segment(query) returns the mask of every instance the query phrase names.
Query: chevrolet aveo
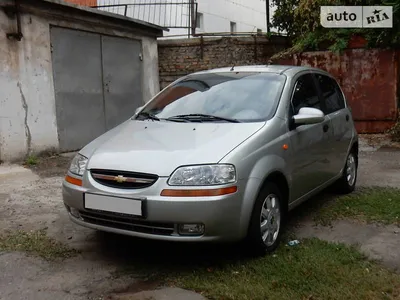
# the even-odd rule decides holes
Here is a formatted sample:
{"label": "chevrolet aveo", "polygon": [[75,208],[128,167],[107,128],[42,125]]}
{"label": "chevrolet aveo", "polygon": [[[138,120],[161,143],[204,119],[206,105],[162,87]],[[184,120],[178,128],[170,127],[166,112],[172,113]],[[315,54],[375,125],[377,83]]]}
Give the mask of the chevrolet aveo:
{"label": "chevrolet aveo", "polygon": [[80,151],[73,160],[63,183],[63,199],[71,220],[80,225],[99,230],[145,238],[169,241],[204,242],[247,241],[246,245],[252,249],[263,252],[271,252],[278,246],[288,211],[330,185],[341,193],[350,193],[355,189],[358,161],[358,138],[346,99],[339,85],[330,74],[315,68],[271,65],[225,68],[195,73],[177,80],[132,114],[131,118],[91,142]]}

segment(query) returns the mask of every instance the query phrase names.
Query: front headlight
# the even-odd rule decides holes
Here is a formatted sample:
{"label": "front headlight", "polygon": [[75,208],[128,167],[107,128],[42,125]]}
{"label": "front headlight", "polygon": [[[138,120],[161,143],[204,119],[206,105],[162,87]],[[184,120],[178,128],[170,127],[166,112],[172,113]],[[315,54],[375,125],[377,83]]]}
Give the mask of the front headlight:
{"label": "front headlight", "polygon": [[73,159],[70,166],[69,171],[72,173],[76,175],[83,176],[88,160],[86,157],[78,153]]}
{"label": "front headlight", "polygon": [[236,182],[236,171],[234,165],[224,164],[216,164],[214,165],[207,165],[187,166],[181,167],[174,171],[169,180],[168,179],[168,184],[172,186],[198,186],[221,185]]}

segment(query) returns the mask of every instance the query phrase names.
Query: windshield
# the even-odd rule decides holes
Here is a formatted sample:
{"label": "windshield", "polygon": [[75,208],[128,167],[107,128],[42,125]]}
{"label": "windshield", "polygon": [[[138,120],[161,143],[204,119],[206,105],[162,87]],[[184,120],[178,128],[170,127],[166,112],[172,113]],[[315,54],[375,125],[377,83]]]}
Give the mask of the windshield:
{"label": "windshield", "polygon": [[274,115],[285,81],[286,77],[283,75],[268,73],[253,73],[232,72],[228,73],[215,73],[192,75],[166,89],[152,100],[141,112],[141,115],[151,115],[155,119],[183,118],[195,115],[218,117],[207,119],[210,121],[224,121],[223,118],[243,122],[250,122],[265,121],[269,119]]}

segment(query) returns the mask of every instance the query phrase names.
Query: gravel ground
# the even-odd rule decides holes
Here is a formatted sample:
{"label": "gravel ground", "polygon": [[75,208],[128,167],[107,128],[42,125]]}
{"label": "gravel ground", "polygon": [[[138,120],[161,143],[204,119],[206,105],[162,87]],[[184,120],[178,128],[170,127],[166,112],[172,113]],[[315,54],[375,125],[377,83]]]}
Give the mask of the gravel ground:
{"label": "gravel ground", "polygon": [[[153,255],[160,255],[160,247],[164,256],[174,255],[177,257],[189,255],[175,245],[147,242],[134,239],[101,233],[79,227],[69,221],[63,206],[61,196],[61,182],[72,156],[64,155],[52,157],[41,158],[37,165],[29,168],[17,165],[0,165],[0,234],[22,230],[46,230],[48,236],[81,252],[75,256],[62,261],[50,262],[40,258],[17,252],[0,253],[0,299],[14,300],[29,299],[69,299],[73,300],[94,299],[177,299],[205,299],[192,292],[168,288],[156,289],[160,283],[149,281],[139,276],[133,277],[120,272],[126,265],[127,260],[145,261],[149,267],[157,267],[152,260]],[[362,225],[346,221],[335,222],[332,227],[316,227],[306,218],[299,221],[301,226],[296,229],[296,233],[300,238],[314,236],[331,241],[342,241],[350,244],[356,242],[372,258],[381,259],[384,264],[395,269],[400,268],[400,241],[395,228],[372,225]],[[360,165],[358,186],[387,186],[400,187],[400,152],[397,145],[388,143],[384,137],[374,138],[370,136],[362,138],[360,148]],[[205,253],[193,247],[189,250],[200,256]]]}

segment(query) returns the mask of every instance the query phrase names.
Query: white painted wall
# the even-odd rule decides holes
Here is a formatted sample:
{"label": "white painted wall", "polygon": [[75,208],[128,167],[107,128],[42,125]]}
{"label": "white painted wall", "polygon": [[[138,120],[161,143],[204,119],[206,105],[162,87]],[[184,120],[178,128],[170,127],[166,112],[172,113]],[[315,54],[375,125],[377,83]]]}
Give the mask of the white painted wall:
{"label": "white painted wall", "polygon": [[[197,0],[198,6],[198,12],[203,14],[203,28],[197,30],[198,33],[230,32],[230,22],[236,22],[237,32],[252,32],[256,33],[259,28],[265,33],[267,29],[266,22],[266,4],[265,0]],[[156,5],[142,6],[138,5],[145,3],[149,4],[154,2],[163,3],[189,2],[189,0],[125,0],[119,2],[126,4],[135,4],[127,7],[127,16],[169,28],[175,25],[188,24],[189,10],[187,5],[163,6],[156,6]],[[170,31],[163,34],[167,37],[173,35],[188,35],[188,29],[180,29],[170,28]],[[107,7],[101,9],[106,11],[124,15],[125,13],[125,7]],[[111,5],[115,2],[108,0],[98,0],[98,5]],[[270,22],[272,19],[272,15],[276,8],[270,8]]]}
{"label": "white painted wall", "polygon": [[204,31],[205,32],[230,32],[230,22],[235,22],[237,25],[237,32],[257,32],[257,28],[266,31],[266,9],[265,2],[261,0],[198,0],[198,12],[203,13],[204,17],[204,28],[198,32]]}
{"label": "white painted wall", "polygon": [[50,25],[66,27],[73,29],[84,30],[117,36],[139,39],[142,40],[144,77],[143,98],[148,100],[156,94],[159,90],[158,51],[156,38],[112,28],[112,20],[108,23],[101,23],[94,17],[86,21],[68,21],[67,16],[61,18],[51,15],[52,11],[45,11],[42,16],[25,12],[21,14],[21,21],[23,37],[21,41],[6,39],[6,33],[16,30],[15,19],[10,19],[0,9],[0,160],[9,161],[23,158],[31,151],[35,153],[52,148],[59,148],[57,125],[50,37]]}

